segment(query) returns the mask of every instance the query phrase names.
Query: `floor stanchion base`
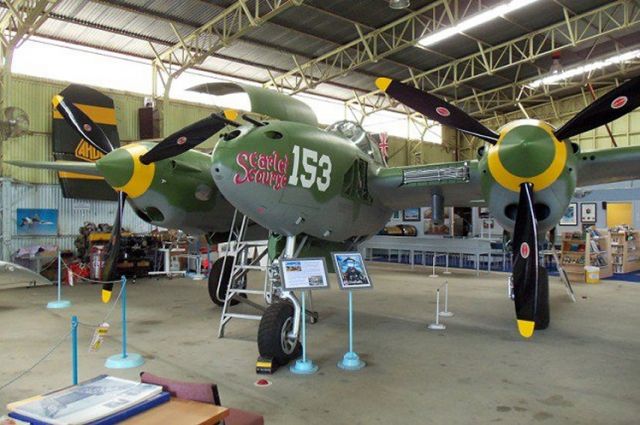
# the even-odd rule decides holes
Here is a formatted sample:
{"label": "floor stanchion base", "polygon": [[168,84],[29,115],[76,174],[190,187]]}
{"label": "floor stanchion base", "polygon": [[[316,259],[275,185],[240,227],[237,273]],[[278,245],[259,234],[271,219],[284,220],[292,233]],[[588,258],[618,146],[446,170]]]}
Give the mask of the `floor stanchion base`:
{"label": "floor stanchion base", "polygon": [[337,363],[337,367],[338,367],[344,370],[349,370],[353,371],[355,370],[359,370],[365,367],[366,363],[360,359],[356,352],[348,352],[343,356],[342,360]]}
{"label": "floor stanchion base", "polygon": [[144,358],[139,354],[133,353],[129,353],[124,358],[122,353],[118,353],[120,354],[113,355],[108,358],[105,363],[106,368],[116,369],[120,369],[133,368],[138,367],[144,364]]}
{"label": "floor stanchion base", "polygon": [[442,317],[453,317],[454,315],[454,313],[449,311],[443,311],[438,314]]}
{"label": "floor stanchion base", "polygon": [[446,326],[444,324],[440,323],[433,323],[428,325],[428,329],[433,330],[445,330],[446,328]]}
{"label": "floor stanchion base", "polygon": [[50,301],[47,305],[47,309],[62,309],[67,308],[71,306],[71,301],[67,300],[58,300],[54,301]]}
{"label": "floor stanchion base", "polygon": [[439,275],[437,274],[433,274],[428,277],[435,278],[439,277]]}
{"label": "floor stanchion base", "polygon": [[294,365],[290,366],[290,371],[295,374],[315,374],[318,370],[318,366],[314,364],[311,360],[307,359],[306,361],[302,359],[299,359],[295,361]]}

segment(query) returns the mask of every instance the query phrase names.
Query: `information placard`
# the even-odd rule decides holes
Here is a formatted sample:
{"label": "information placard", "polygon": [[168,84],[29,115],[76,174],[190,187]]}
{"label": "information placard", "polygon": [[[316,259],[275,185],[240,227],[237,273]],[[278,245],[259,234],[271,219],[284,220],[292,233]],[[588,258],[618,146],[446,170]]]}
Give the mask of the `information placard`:
{"label": "information placard", "polygon": [[309,290],[324,289],[329,287],[329,282],[327,276],[327,268],[324,258],[304,258],[302,259],[288,259],[280,260],[280,265],[283,287],[287,290]]}
{"label": "information placard", "polygon": [[358,289],[372,289],[372,283],[366,270],[362,256],[359,252],[340,252],[338,253],[332,253],[336,272],[341,289],[347,290]]}

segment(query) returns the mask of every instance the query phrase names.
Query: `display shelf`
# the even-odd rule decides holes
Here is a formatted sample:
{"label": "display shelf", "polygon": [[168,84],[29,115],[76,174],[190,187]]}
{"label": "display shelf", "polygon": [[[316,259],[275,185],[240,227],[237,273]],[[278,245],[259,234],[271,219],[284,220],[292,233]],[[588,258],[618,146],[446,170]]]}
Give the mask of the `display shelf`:
{"label": "display shelf", "polygon": [[585,266],[594,266],[600,268],[600,278],[612,277],[613,269],[611,251],[611,237],[609,233],[606,229],[589,229],[584,233],[564,233],[562,237],[561,258],[561,265],[568,276],[571,282],[585,282]]}
{"label": "display shelf", "polygon": [[640,270],[640,231],[625,227],[619,227],[612,230],[611,234],[612,242],[613,272],[617,274],[623,273],[627,273]]}

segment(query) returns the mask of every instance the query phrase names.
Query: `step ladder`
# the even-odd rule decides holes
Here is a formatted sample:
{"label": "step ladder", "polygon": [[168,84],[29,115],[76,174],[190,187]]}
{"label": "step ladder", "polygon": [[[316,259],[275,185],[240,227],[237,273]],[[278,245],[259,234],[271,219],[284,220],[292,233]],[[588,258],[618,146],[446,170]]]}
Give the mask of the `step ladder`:
{"label": "step ladder", "polygon": [[[224,257],[222,271],[226,270],[229,255],[233,255],[233,261],[220,321],[218,333],[218,338],[223,338],[226,325],[233,319],[261,320],[262,315],[271,301],[272,291],[269,280],[268,266],[261,265],[261,261],[267,254],[267,249],[262,250],[262,253],[257,253],[259,248],[266,248],[266,243],[262,241],[245,241],[246,230],[249,224],[249,218],[236,210],[234,214],[230,231],[225,250],[221,253]],[[262,289],[247,289],[247,273],[252,270],[265,272],[265,279]],[[229,311],[233,300],[250,306],[258,310],[259,314],[236,313]],[[265,304],[257,303],[247,298],[251,295],[261,295]],[[224,271],[219,278],[224,279]],[[251,257],[251,249],[255,255]]]}
{"label": "step ladder", "polygon": [[576,300],[575,295],[573,291],[572,286],[568,277],[560,262],[557,252],[553,246],[550,251],[551,251],[552,255],[557,267],[561,280],[565,286],[567,293],[574,303]]}

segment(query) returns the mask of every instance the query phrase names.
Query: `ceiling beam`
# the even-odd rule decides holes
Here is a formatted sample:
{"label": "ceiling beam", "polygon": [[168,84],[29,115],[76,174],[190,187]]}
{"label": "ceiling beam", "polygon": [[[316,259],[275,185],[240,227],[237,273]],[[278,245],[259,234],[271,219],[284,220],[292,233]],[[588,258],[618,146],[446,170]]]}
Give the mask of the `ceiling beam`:
{"label": "ceiling beam", "polygon": [[[535,89],[527,87],[527,83],[534,81],[537,77],[513,84],[497,88],[480,94],[477,98],[467,97],[451,103],[481,119],[488,120],[495,119],[495,115],[504,116],[514,112],[504,111],[505,107],[510,106],[515,109],[514,105],[521,104],[529,110],[534,110],[538,106],[542,104],[548,105],[552,98],[555,101],[574,94],[566,94],[567,91],[575,91],[584,86],[587,80],[584,74],[558,84]],[[614,84],[616,79],[637,74],[640,70],[640,60],[634,61],[592,71],[588,77],[588,82],[609,85]],[[478,103],[482,104],[482,112],[474,105]]]}
{"label": "ceiling beam", "polygon": [[[484,48],[475,53],[465,57],[423,72],[402,81],[424,90],[436,93],[482,77],[491,76],[502,70],[531,63],[556,51],[580,45],[629,28],[640,23],[640,9],[636,0],[615,0],[606,5],[582,14],[570,17],[566,15],[562,21],[542,29],[524,35],[496,46]],[[366,115],[395,106],[397,104],[378,90],[356,98],[350,99],[346,107],[355,109],[361,114]],[[487,93],[494,92],[490,89]]]}
{"label": "ceiling beam", "polygon": [[[297,67],[284,74],[275,77],[264,85],[268,87],[274,87],[280,90],[285,89],[294,93],[302,92],[312,87],[340,76],[365,64],[377,61],[408,47],[413,46],[426,34],[448,27],[465,18],[473,15],[485,8],[486,1],[480,0],[469,2],[462,0],[437,0],[382,27],[357,36],[354,40]],[[466,6],[461,8],[463,1]]]}
{"label": "ceiling beam", "polygon": [[193,66],[201,64],[209,55],[232,43],[253,28],[271,19],[291,7],[300,5],[305,0],[274,0],[266,2],[259,0],[237,0],[218,15],[183,38],[176,32],[180,41],[169,48],[159,53],[154,60],[154,68],[158,69],[161,74],[166,70],[169,74],[164,76],[165,81],[178,77],[181,73]]}

